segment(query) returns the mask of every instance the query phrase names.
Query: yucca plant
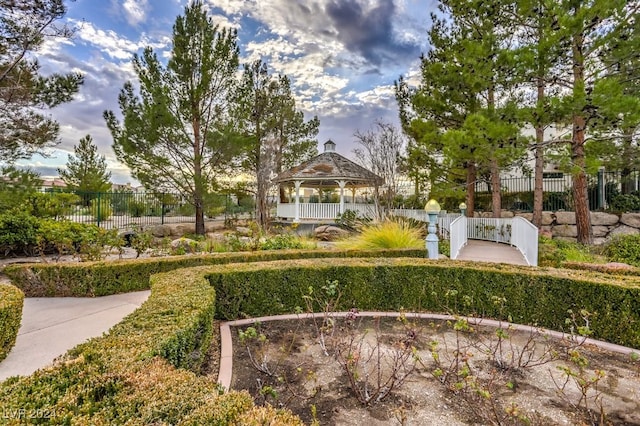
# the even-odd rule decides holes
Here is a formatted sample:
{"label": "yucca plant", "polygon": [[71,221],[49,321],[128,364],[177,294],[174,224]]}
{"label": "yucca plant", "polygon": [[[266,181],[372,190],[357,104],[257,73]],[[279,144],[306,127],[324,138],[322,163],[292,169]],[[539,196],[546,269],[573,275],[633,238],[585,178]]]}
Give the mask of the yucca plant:
{"label": "yucca plant", "polygon": [[337,242],[338,247],[346,249],[364,249],[403,248],[419,248],[424,247],[424,241],[421,236],[421,230],[405,222],[387,221],[367,226],[363,228],[362,233],[354,237]]}

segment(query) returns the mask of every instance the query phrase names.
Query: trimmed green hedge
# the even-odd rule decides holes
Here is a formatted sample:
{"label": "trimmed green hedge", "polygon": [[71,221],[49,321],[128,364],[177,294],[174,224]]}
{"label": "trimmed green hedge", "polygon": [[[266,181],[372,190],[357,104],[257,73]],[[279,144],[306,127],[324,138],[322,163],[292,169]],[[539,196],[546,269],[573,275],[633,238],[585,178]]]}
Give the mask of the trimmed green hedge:
{"label": "trimmed green hedge", "polygon": [[0,283],[0,362],[5,358],[15,343],[16,338],[20,325],[21,321],[24,298],[23,292],[14,286]]}
{"label": "trimmed green hedge", "polygon": [[[39,371],[28,377],[8,379],[0,385],[0,404],[7,414],[19,409],[52,414],[49,419],[31,419],[32,423],[71,424],[169,424],[190,425],[269,424],[299,425],[299,419],[288,412],[254,406],[247,392],[222,393],[209,378],[198,375],[213,334],[212,325],[214,316],[224,319],[293,312],[312,286],[317,293],[328,280],[339,280],[344,309],[383,310],[440,311],[507,319],[562,330],[568,309],[586,309],[593,313],[591,324],[595,337],[640,348],[640,277],[604,275],[600,273],[404,258],[329,259],[325,258],[211,265],[183,269],[178,273],[154,274],[150,280],[152,293],[148,301],[112,329],[108,335],[94,339],[69,351],[54,367]],[[502,308],[494,303],[494,296],[506,298]],[[10,424],[21,424],[25,419],[4,418]]]}
{"label": "trimmed green hedge", "polygon": [[[109,425],[113,424],[146,425],[150,424],[215,425],[245,424],[243,418],[253,418],[253,411],[258,418],[271,418],[277,424],[300,425],[299,419],[289,413],[272,410],[268,412],[254,407],[251,397],[245,392],[230,392],[222,394],[213,381],[195,373],[200,369],[211,340],[215,300],[215,292],[199,270],[183,270],[178,281],[175,274],[159,274],[151,278],[152,293],[148,301],[111,330],[109,334],[80,345],[68,352],[54,367],[38,371],[31,376],[10,378],[0,385],[0,406],[4,409],[3,423],[14,424],[32,423]],[[20,418],[19,413],[41,413],[40,418]]]}
{"label": "trimmed green hedge", "polygon": [[[304,304],[303,295],[308,293],[309,286],[313,286],[317,293],[327,280],[338,280],[342,290],[343,311],[354,307],[363,310],[397,311],[401,310],[447,312],[508,320],[523,324],[533,324],[550,329],[563,330],[570,309],[577,312],[584,308],[591,313],[590,324],[596,338],[640,349],[640,277],[605,274],[594,272],[524,267],[416,259],[387,258],[383,259],[321,259],[226,265],[202,270],[217,291],[216,318],[231,319],[290,313]],[[496,304],[494,297],[505,298],[504,304]]]}
{"label": "trimmed green hedge", "polygon": [[195,266],[277,260],[284,259],[370,257],[425,257],[427,251],[423,250],[363,250],[359,251],[347,250],[285,250],[214,254],[157,258],[148,258],[132,260],[73,263],[61,263],[8,265],[3,271],[11,278],[13,284],[20,288],[29,297],[92,297],[149,289],[149,277],[154,274]]}

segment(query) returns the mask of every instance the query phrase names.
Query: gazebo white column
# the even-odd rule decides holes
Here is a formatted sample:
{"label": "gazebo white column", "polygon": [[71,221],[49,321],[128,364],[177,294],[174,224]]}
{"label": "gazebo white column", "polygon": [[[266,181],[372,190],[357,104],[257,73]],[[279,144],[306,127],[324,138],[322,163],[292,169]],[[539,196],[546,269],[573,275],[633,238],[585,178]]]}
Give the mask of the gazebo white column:
{"label": "gazebo white column", "polygon": [[341,215],[344,213],[345,209],[344,193],[344,189],[347,181],[341,180],[337,182],[340,188],[340,204],[339,211]]}
{"label": "gazebo white column", "polygon": [[296,223],[300,222],[300,194],[299,194],[302,181],[296,180],[294,183],[296,191],[295,196],[295,211],[294,222]]}

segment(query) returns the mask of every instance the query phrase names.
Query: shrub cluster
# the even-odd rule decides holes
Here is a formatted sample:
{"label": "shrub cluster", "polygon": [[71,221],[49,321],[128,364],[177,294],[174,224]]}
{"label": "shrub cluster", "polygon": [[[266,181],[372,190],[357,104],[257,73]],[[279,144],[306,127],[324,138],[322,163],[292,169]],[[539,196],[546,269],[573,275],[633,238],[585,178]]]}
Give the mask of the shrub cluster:
{"label": "shrub cluster", "polygon": [[635,266],[640,267],[640,235],[619,235],[612,239],[606,246],[603,253],[611,260],[617,262],[624,262]]}
{"label": "shrub cluster", "polygon": [[156,275],[151,280],[152,294],[145,304],[112,329],[108,335],[91,340],[72,349],[52,368],[40,370],[28,377],[7,379],[0,388],[0,404],[7,414],[2,421],[11,424],[19,424],[26,419],[10,416],[16,409],[29,413],[44,413],[46,417],[31,420],[53,424],[120,424],[137,425],[160,424],[191,425],[215,425],[246,424],[243,419],[264,418],[275,424],[290,425],[300,424],[299,420],[287,412],[254,408],[251,398],[246,392],[233,392],[223,393],[213,381],[197,374],[201,366],[212,336],[212,324],[216,294],[200,272],[184,270],[181,282],[176,282],[174,274]]}
{"label": "shrub cluster", "polygon": [[539,256],[538,260],[539,266],[548,267],[564,267],[567,262],[592,262],[596,260],[595,256],[590,252],[589,247],[577,243],[548,238],[546,237],[539,237]]}
{"label": "shrub cluster", "polygon": [[640,191],[635,191],[628,194],[616,194],[611,197],[610,206],[611,211],[625,212],[634,212],[640,211]]}
{"label": "shrub cluster", "polygon": [[0,362],[6,357],[13,346],[20,326],[24,297],[24,293],[14,286],[0,283]]}
{"label": "shrub cluster", "polygon": [[0,254],[5,256],[12,255],[25,255],[48,254],[52,253],[59,256],[66,254],[76,255],[85,260],[96,260],[101,258],[105,246],[118,247],[123,246],[123,241],[118,237],[117,230],[108,231],[92,224],[84,224],[68,221],[61,221],[49,218],[38,218],[23,211],[12,211],[0,215]]}
{"label": "shrub cluster", "polygon": [[226,253],[158,258],[148,258],[132,260],[86,262],[80,263],[18,264],[5,266],[4,273],[11,278],[14,285],[18,287],[29,297],[63,297],[67,296],[84,297],[92,297],[149,289],[149,277],[154,274],[194,266],[264,261],[286,259],[300,259],[320,257],[426,257],[425,249],[419,250],[367,250],[363,251],[309,250],[293,250]]}

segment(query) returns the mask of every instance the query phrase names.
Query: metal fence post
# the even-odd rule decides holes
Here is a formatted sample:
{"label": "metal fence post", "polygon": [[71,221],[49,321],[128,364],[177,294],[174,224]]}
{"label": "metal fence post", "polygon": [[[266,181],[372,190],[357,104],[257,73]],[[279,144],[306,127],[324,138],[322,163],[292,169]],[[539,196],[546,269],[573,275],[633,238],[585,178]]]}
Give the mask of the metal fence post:
{"label": "metal fence post", "polygon": [[164,193],[161,193],[161,224],[164,225],[165,213],[165,200]]}
{"label": "metal fence post", "polygon": [[99,191],[97,194],[97,211],[96,218],[98,228],[100,226],[101,210],[101,194]]}
{"label": "metal fence post", "polygon": [[605,190],[606,190],[605,186],[604,177],[605,167],[603,166],[598,169],[597,180],[598,191],[597,192],[597,209],[604,209],[605,205]]}

